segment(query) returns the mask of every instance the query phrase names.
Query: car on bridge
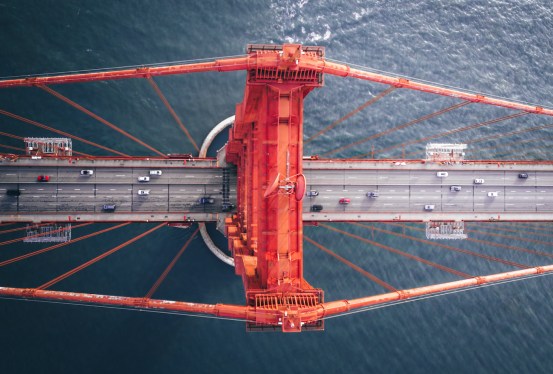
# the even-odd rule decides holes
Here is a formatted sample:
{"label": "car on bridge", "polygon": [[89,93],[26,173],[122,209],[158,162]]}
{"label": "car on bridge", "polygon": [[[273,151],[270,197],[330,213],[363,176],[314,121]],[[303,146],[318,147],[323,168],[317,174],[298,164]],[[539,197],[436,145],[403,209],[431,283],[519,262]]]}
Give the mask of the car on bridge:
{"label": "car on bridge", "polygon": [[518,178],[525,179],[527,179],[528,178],[528,174],[526,173],[519,173],[518,176]]}
{"label": "car on bridge", "polygon": [[93,170],[81,170],[80,173],[80,175],[87,176],[91,176],[95,173],[94,172]]}
{"label": "car on bridge", "polygon": [[477,178],[479,179],[474,179],[474,184],[484,184],[484,179],[483,179]]}
{"label": "car on bridge", "polygon": [[198,201],[198,203],[203,204],[213,204],[214,202],[214,198],[208,197],[201,197]]}
{"label": "car on bridge", "polygon": [[40,175],[37,177],[37,181],[40,182],[48,182],[50,179],[51,178],[47,175]]}
{"label": "car on bridge", "polygon": [[323,210],[323,206],[318,204],[316,204],[311,206],[311,211],[315,212],[319,212]]}
{"label": "car on bridge", "polygon": [[494,191],[490,192],[488,192],[487,196],[490,197],[498,197],[499,193],[500,192]]}
{"label": "car on bridge", "polygon": [[138,189],[137,194],[141,196],[145,195],[149,195],[150,194],[150,190],[139,190]]}
{"label": "car on bridge", "polygon": [[345,205],[350,204],[351,200],[348,198],[342,198],[339,200],[339,204]]}
{"label": "car on bridge", "polygon": [[116,205],[114,204],[104,204],[102,208],[103,211],[108,212],[114,212],[116,208]]}
{"label": "car on bridge", "polygon": [[149,173],[151,175],[160,176],[162,175],[162,171],[160,170],[150,170]]}
{"label": "car on bridge", "polygon": [[440,171],[442,172],[437,172],[437,177],[443,178],[448,176],[448,172],[446,172]]}
{"label": "car on bridge", "polygon": [[139,176],[138,179],[139,182],[146,182],[150,181],[150,177],[146,176]]}
{"label": "car on bridge", "polygon": [[435,209],[435,205],[431,204],[427,204],[429,205],[425,205],[424,208],[425,211],[433,211]]}
{"label": "car on bridge", "polygon": [[457,185],[454,185],[450,186],[450,191],[457,192],[461,191],[462,189],[462,187]]}
{"label": "car on bridge", "polygon": [[307,192],[307,197],[312,198],[310,197],[315,197],[319,195],[319,192],[316,190],[311,190]]}
{"label": "car on bridge", "polygon": [[366,196],[370,198],[377,198],[379,195],[378,191],[373,191],[371,192],[367,192]]}

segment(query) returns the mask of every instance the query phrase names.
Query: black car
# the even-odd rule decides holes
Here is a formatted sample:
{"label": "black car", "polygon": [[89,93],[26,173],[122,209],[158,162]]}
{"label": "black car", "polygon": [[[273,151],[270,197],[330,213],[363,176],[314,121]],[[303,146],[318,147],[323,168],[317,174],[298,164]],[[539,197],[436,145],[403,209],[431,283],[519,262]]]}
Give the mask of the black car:
{"label": "black car", "polygon": [[311,211],[316,212],[322,211],[323,210],[323,206],[318,204],[316,204],[311,206]]}
{"label": "black car", "polygon": [[518,178],[525,179],[527,179],[528,178],[528,174],[526,173],[519,173],[518,176]]}
{"label": "black car", "polygon": [[7,190],[6,193],[8,196],[20,196],[21,193],[20,190],[16,189],[11,189],[13,190]]}
{"label": "black car", "polygon": [[230,203],[223,203],[222,206],[222,210],[223,212],[227,212],[232,211],[235,207],[235,205]]}

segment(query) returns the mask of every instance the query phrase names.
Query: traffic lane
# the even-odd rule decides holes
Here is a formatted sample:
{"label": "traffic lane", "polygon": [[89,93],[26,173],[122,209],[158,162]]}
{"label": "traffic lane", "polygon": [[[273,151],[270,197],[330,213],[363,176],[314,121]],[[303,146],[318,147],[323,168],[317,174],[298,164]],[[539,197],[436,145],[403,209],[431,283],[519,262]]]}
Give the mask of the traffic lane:
{"label": "traffic lane", "polygon": [[[505,195],[504,188],[495,186],[478,185],[474,187],[474,211],[487,211],[500,212],[504,211],[505,203]],[[491,197],[487,194],[491,192],[497,192],[499,196],[495,197]]]}
{"label": "traffic lane", "polygon": [[[53,170],[47,171],[41,170],[39,169],[31,171],[26,170],[18,173],[18,182],[21,183],[56,183],[57,179],[57,172],[54,167]],[[49,182],[39,182],[38,179],[39,176],[49,176]]]}
{"label": "traffic lane", "polygon": [[504,188],[505,194],[505,211],[522,211],[532,211],[536,209],[537,195],[536,188],[528,186],[511,186]]}
{"label": "traffic lane", "polygon": [[[553,186],[553,172],[543,172],[539,171],[541,172],[535,172],[536,181],[536,185],[547,186]],[[529,176],[532,174],[528,172]]]}

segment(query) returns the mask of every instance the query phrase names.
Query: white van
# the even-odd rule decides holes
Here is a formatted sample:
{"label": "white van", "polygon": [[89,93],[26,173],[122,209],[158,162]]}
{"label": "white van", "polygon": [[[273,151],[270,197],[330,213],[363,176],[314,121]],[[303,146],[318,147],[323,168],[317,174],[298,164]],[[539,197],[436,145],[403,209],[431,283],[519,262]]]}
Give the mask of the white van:
{"label": "white van", "polygon": [[151,175],[160,176],[162,175],[162,171],[160,170],[150,170],[149,173]]}

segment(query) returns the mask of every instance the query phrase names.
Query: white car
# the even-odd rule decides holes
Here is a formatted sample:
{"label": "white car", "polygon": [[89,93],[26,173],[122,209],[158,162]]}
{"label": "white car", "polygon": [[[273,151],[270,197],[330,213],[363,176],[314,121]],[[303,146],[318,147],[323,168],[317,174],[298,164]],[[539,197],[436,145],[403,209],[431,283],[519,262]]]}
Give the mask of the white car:
{"label": "white car", "polygon": [[443,178],[448,176],[448,172],[443,172],[443,171],[441,172],[437,172],[437,177]]}
{"label": "white car", "polygon": [[498,192],[496,191],[491,191],[493,192],[488,192],[487,196],[490,197],[498,197]]}
{"label": "white car", "polygon": [[137,191],[138,195],[148,195],[150,194],[150,190],[139,190]]}
{"label": "white car", "polygon": [[160,176],[162,175],[162,171],[160,170],[150,170],[149,173],[151,175]]}
{"label": "white car", "polygon": [[484,179],[474,179],[474,184],[484,184]]}
{"label": "white car", "polygon": [[150,177],[146,176],[139,176],[138,179],[139,182],[146,182],[150,181]]}
{"label": "white car", "polygon": [[430,205],[425,205],[424,208],[424,210],[429,211],[433,211],[435,209],[435,205],[429,204]]}
{"label": "white car", "polygon": [[80,173],[80,175],[88,176],[92,176],[94,173],[94,171],[92,170],[81,170]]}

